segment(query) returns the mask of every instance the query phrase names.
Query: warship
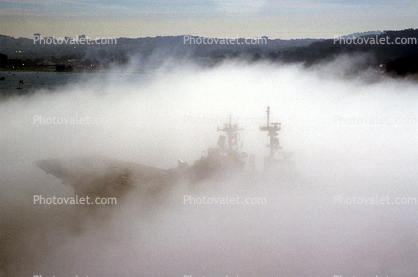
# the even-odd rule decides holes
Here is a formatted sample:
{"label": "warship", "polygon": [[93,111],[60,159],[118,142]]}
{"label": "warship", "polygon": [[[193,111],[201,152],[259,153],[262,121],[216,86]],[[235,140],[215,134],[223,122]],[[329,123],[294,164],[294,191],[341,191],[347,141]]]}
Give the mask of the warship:
{"label": "warship", "polygon": [[[59,178],[63,184],[72,186],[75,194],[79,196],[102,197],[112,197],[121,198],[131,190],[136,189],[146,197],[158,196],[169,190],[174,184],[181,181],[191,185],[196,185],[207,179],[226,178],[239,174],[256,175],[254,154],[249,155],[241,150],[240,138],[239,131],[244,130],[236,124],[232,124],[230,115],[228,123],[224,124],[222,128],[217,127],[217,131],[222,133],[219,137],[216,147],[209,147],[203,156],[191,165],[179,159],[177,168],[171,169],[163,169],[109,158],[101,156],[87,156],[64,159],[56,159],[37,161],[36,165],[47,173]],[[266,132],[270,142],[266,145],[270,150],[269,155],[264,160],[264,171],[258,174],[264,175],[268,172],[275,172],[277,176],[288,174],[285,169],[291,165],[290,156],[283,151],[280,145],[278,136],[281,129],[281,123],[270,123],[270,107],[267,107],[267,121],[265,125],[259,127],[259,131]]]}

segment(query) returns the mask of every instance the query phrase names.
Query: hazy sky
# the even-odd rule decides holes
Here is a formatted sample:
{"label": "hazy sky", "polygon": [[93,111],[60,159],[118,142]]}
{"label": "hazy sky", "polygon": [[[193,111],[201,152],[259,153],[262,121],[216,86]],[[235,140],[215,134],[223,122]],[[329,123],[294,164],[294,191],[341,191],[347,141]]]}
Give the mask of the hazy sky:
{"label": "hazy sky", "polygon": [[336,35],[373,30],[392,30],[418,27],[418,1],[414,0],[251,0],[116,0],[109,1],[69,0],[7,0],[0,2],[0,34],[18,37],[33,37],[33,33],[40,33],[44,36],[72,36],[85,34],[91,38],[104,37],[135,37],[165,35],[181,35],[186,34],[223,37],[259,37],[264,35],[274,38],[299,38],[303,37],[322,38],[331,38]]}

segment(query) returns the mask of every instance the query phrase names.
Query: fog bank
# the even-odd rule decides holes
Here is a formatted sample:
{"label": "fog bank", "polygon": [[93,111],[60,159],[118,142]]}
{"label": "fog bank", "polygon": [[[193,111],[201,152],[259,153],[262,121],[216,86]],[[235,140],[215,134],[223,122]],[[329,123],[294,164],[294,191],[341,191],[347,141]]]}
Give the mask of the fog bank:
{"label": "fog bank", "polygon": [[[341,58],[332,63],[308,69],[298,65],[227,63],[212,69],[200,69],[192,65],[169,66],[170,71],[160,70],[151,76],[123,72],[67,85],[54,92],[38,90],[32,95],[11,98],[0,103],[1,141],[0,145],[2,266],[5,276],[185,276],[350,276],[415,276],[418,271],[418,189],[417,185],[418,175],[418,87],[412,82],[381,78],[369,83],[370,71],[362,78],[347,78],[334,75],[332,68],[349,68],[350,58]],[[165,202],[155,201],[141,202],[135,190],[129,195],[127,201],[116,206],[103,208],[96,214],[75,206],[33,205],[33,195],[65,197],[73,195],[72,188],[61,184],[59,179],[44,172],[35,166],[34,161],[88,155],[98,155],[167,169],[176,167],[179,158],[192,164],[209,146],[215,146],[219,133],[215,130],[228,121],[231,114],[232,121],[245,129],[241,133],[244,151],[256,155],[256,173],[250,178],[239,176],[231,179],[202,181],[198,186],[190,187],[185,183],[174,184]],[[268,137],[257,129],[265,122],[266,105],[271,107],[271,122],[281,122],[280,143],[292,156],[295,176],[282,178],[280,170],[267,178],[262,178],[263,160],[268,154]],[[200,205],[184,204],[184,195],[211,198],[233,197],[266,199],[266,203],[257,205]],[[372,198],[390,199],[384,204],[369,204]],[[395,204],[399,201],[411,201],[407,204]],[[363,202],[354,204],[353,199]]]}

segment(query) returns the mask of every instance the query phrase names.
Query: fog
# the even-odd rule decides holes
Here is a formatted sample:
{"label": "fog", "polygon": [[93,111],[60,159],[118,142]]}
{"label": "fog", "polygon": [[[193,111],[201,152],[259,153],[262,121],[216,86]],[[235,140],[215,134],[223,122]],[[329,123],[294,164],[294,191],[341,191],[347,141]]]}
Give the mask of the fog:
{"label": "fog", "polygon": [[[307,69],[300,65],[281,65],[266,63],[229,62],[207,69],[182,62],[180,67],[170,64],[151,74],[134,74],[129,71],[89,78],[58,88],[55,92],[39,90],[30,95],[15,97],[0,102],[1,144],[1,263],[4,276],[185,276],[377,276],[415,276],[418,271],[418,143],[418,85],[405,79],[392,79],[366,69],[353,78],[352,73],[363,57],[342,57],[334,61]],[[250,179],[244,176],[204,181],[193,187],[186,182],[174,183],[165,201],[141,201],[134,190],[123,203],[91,212],[73,205],[33,205],[33,195],[65,197],[75,194],[70,186],[64,186],[58,178],[47,174],[35,165],[35,161],[89,155],[97,155],[167,169],[176,167],[178,158],[193,164],[208,147],[216,145],[219,134],[216,129],[228,121],[231,114],[232,122],[242,127],[243,150],[256,156],[256,171]],[[263,160],[268,154],[268,138],[258,127],[266,122],[266,106],[271,108],[271,122],[281,122],[280,144],[291,157],[294,167],[291,176],[282,176],[280,170],[264,177]],[[184,204],[184,195],[196,197],[254,197],[266,199],[267,203],[256,205],[198,205]],[[354,197],[364,199],[387,197],[391,203],[397,198],[409,199],[409,204],[347,204]],[[80,118],[89,119],[90,124],[46,124],[48,118],[63,119]]]}

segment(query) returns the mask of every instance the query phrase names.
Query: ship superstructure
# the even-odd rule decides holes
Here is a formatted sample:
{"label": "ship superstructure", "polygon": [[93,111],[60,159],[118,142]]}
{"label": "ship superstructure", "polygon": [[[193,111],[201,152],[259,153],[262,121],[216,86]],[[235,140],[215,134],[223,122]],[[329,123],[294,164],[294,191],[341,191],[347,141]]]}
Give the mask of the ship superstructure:
{"label": "ship superstructure", "polygon": [[[233,170],[236,172],[241,171],[242,169],[254,171],[255,169],[255,155],[248,155],[246,152],[240,151],[243,146],[239,131],[243,131],[243,128],[239,128],[237,124],[232,124],[231,115],[229,118],[229,122],[224,124],[222,128],[217,128],[217,132],[224,132],[219,137],[217,144],[217,147],[210,147],[201,158],[194,163],[189,172],[191,172],[194,180],[198,180],[207,178]],[[273,170],[278,169],[279,165],[283,165],[286,159],[284,153],[279,153],[282,148],[279,142],[279,132],[281,129],[281,123],[274,122],[270,122],[270,107],[268,106],[266,111],[267,115],[267,124],[259,127],[259,131],[266,132],[269,139],[269,144],[265,145],[270,149],[268,156],[264,158],[264,169]]]}
{"label": "ship superstructure", "polygon": [[[224,124],[222,128],[217,127],[217,131],[222,133],[219,137],[216,147],[210,147],[201,158],[191,165],[179,159],[177,169],[163,169],[132,163],[120,161],[99,156],[78,157],[67,159],[38,161],[37,166],[60,179],[66,184],[73,186],[76,193],[81,195],[96,196],[112,196],[121,197],[136,186],[146,196],[161,195],[176,183],[185,181],[191,184],[197,184],[206,179],[232,176],[245,172],[255,177],[255,155],[249,155],[242,150],[243,146],[239,133],[244,129],[239,128],[237,124],[233,124],[230,116],[228,123]],[[279,143],[278,133],[281,129],[281,123],[270,122],[270,107],[267,107],[267,124],[258,129],[263,132],[267,132],[270,142],[266,146],[270,149],[269,154],[264,160],[264,168],[274,172],[275,177],[288,177],[293,170],[289,157],[289,153],[285,153]]]}
{"label": "ship superstructure", "polygon": [[260,131],[267,132],[267,136],[269,137],[269,144],[265,145],[269,148],[270,148],[270,152],[269,156],[264,159],[264,164],[265,168],[269,168],[275,164],[277,164],[280,160],[275,157],[278,150],[282,149],[279,142],[278,133],[281,129],[281,123],[270,123],[270,107],[268,106],[266,111],[267,115],[267,124],[259,128]]}
{"label": "ship superstructure", "polygon": [[240,170],[245,168],[245,160],[248,156],[247,153],[240,151],[241,146],[240,145],[240,140],[239,131],[244,130],[236,124],[232,124],[231,116],[230,115],[229,122],[224,124],[222,128],[217,127],[217,131],[225,133],[219,136],[217,144],[217,147],[210,147],[200,159],[195,162],[190,171],[194,180],[202,179],[221,174],[226,174],[232,170]]}

